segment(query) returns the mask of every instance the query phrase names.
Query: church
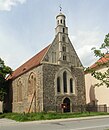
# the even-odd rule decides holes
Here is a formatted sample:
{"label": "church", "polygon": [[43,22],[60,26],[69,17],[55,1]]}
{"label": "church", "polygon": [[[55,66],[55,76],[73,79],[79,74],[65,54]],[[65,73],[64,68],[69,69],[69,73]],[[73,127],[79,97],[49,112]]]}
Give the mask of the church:
{"label": "church", "polygon": [[10,92],[7,100],[9,100],[7,104],[7,109],[9,109],[13,112],[21,113],[26,112],[26,113],[33,112],[72,112],[74,111],[73,106],[78,105],[85,105],[86,101],[85,92],[85,87],[84,72],[83,67],[79,58],[69,38],[68,33],[68,28],[66,25],[66,16],[62,13],[60,12],[56,17],[56,22],[55,35],[54,39],[51,44],[46,47],[33,57],[14,71],[13,72],[8,78],[10,82],[9,86]]}

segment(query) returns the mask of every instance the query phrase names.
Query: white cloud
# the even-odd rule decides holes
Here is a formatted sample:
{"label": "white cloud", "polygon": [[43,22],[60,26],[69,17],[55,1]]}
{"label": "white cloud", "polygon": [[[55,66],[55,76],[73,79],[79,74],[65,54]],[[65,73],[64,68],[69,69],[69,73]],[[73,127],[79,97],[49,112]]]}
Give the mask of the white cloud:
{"label": "white cloud", "polygon": [[25,0],[0,0],[0,10],[5,11],[10,11],[12,7],[17,5],[18,3],[22,4],[27,1]]}
{"label": "white cloud", "polygon": [[91,50],[93,47],[98,47],[102,44],[103,40],[105,34],[98,28],[95,28],[95,29],[88,31],[87,30],[85,31],[81,30],[76,32],[75,35],[76,36],[71,36],[71,39],[74,46],[77,52],[77,53],[79,56],[84,66],[89,66],[97,60],[97,58],[96,58]]}

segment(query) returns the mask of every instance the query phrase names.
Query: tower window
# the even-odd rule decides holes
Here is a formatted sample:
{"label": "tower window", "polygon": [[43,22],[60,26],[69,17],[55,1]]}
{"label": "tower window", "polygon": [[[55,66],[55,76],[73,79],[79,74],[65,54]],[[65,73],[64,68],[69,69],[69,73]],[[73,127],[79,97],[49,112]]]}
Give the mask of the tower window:
{"label": "tower window", "polygon": [[60,92],[60,77],[58,77],[57,80],[57,92]]}
{"label": "tower window", "polygon": [[65,19],[64,21],[64,26],[65,24]]}
{"label": "tower window", "polygon": [[64,91],[66,94],[67,90],[67,73],[66,70],[63,74],[63,85]]}
{"label": "tower window", "polygon": [[59,24],[59,20],[58,19],[57,24]]}
{"label": "tower window", "polygon": [[62,18],[61,20],[61,25],[62,23]]}
{"label": "tower window", "polygon": [[66,55],[63,55],[63,60],[66,61],[67,59]]}
{"label": "tower window", "polygon": [[65,33],[65,28],[63,28],[63,33]]}

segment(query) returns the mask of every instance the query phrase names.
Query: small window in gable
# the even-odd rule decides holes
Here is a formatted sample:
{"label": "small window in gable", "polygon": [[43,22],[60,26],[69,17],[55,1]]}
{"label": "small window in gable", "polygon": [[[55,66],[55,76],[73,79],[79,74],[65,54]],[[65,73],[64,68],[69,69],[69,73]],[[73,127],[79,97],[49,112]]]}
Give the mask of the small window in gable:
{"label": "small window in gable", "polygon": [[64,45],[62,48],[62,51],[66,52],[66,47]]}
{"label": "small window in gable", "polygon": [[63,55],[63,60],[66,61],[67,59],[66,55]]}
{"label": "small window in gable", "polygon": [[62,39],[63,42],[65,42],[65,36],[63,36]]}

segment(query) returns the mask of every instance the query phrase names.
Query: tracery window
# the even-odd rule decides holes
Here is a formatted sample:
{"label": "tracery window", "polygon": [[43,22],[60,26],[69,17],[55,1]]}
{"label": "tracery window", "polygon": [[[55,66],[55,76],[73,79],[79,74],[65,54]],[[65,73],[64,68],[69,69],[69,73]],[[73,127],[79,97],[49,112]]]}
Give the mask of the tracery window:
{"label": "tracery window", "polygon": [[59,74],[56,74],[55,82],[56,88],[56,93],[59,94],[67,94],[65,93],[71,94],[75,94],[76,90],[75,91],[76,86],[75,88],[76,82],[76,81],[75,77],[73,77],[71,72],[69,71],[71,70],[64,69],[59,72],[57,73]]}
{"label": "tracery window", "polygon": [[66,70],[63,74],[63,87],[65,94],[67,91],[67,74]]}

